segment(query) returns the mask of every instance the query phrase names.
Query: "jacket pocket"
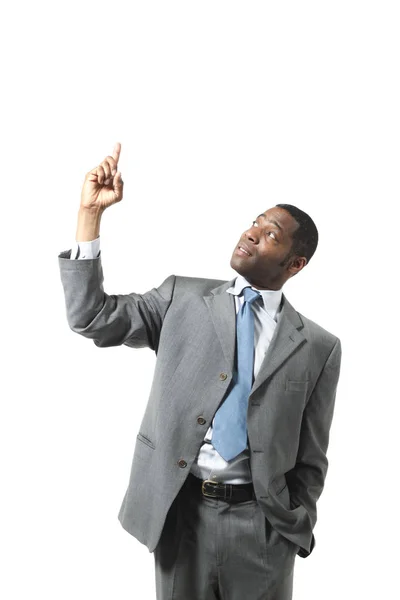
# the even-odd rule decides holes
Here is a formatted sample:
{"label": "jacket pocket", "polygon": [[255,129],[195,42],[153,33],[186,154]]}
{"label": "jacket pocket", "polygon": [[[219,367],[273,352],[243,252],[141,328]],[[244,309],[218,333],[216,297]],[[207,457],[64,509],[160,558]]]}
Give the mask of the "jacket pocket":
{"label": "jacket pocket", "polygon": [[286,383],[286,390],[289,391],[306,391],[308,387],[309,381],[307,380],[303,381],[297,380],[287,380]]}
{"label": "jacket pocket", "polygon": [[155,446],[153,442],[147,437],[140,432],[137,435],[137,439],[142,442],[148,446],[153,449],[155,449]]}
{"label": "jacket pocket", "polygon": [[288,509],[290,509],[290,495],[288,486],[284,475],[283,478],[279,478],[274,484],[275,492],[276,496],[279,497],[280,502]]}
{"label": "jacket pocket", "polygon": [[283,475],[284,476],[280,477],[273,481],[273,487],[277,496],[281,494],[287,486],[287,484],[285,476]]}

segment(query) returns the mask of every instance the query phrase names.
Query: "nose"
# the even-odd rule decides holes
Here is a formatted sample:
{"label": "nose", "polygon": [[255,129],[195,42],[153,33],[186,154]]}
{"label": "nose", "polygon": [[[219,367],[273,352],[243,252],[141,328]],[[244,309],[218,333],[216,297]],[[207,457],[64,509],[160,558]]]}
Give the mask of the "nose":
{"label": "nose", "polygon": [[245,237],[251,242],[255,244],[258,244],[259,240],[259,237],[258,232],[256,227],[252,226],[252,227],[248,229],[245,233]]}

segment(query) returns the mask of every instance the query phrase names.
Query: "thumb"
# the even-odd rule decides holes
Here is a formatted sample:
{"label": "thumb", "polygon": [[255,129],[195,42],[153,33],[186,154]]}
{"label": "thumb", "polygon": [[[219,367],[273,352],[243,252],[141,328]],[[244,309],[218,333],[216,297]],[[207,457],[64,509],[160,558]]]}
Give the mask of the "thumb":
{"label": "thumb", "polygon": [[119,171],[118,170],[113,179],[113,187],[116,197],[117,201],[118,200],[122,199],[123,187],[124,183],[122,180],[121,172]]}

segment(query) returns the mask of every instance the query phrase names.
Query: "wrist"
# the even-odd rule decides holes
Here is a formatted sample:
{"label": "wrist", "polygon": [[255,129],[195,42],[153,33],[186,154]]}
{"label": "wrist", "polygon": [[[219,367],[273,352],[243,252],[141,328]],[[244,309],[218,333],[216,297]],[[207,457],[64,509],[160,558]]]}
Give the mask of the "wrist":
{"label": "wrist", "polygon": [[97,208],[87,208],[80,206],[78,213],[78,220],[76,234],[76,242],[87,241],[91,241],[100,236],[100,229],[101,217],[105,209]]}

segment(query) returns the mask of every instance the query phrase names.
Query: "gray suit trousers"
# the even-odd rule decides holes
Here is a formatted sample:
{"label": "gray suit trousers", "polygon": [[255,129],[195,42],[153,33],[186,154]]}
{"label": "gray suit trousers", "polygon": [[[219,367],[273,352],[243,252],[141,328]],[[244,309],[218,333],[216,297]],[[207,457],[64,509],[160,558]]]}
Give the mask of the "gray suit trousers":
{"label": "gray suit trousers", "polygon": [[190,474],[172,504],[167,516],[160,540],[154,552],[157,600],[292,600],[294,565],[298,546],[272,528],[256,500],[233,503],[204,496],[198,486],[193,485],[194,476]]}

